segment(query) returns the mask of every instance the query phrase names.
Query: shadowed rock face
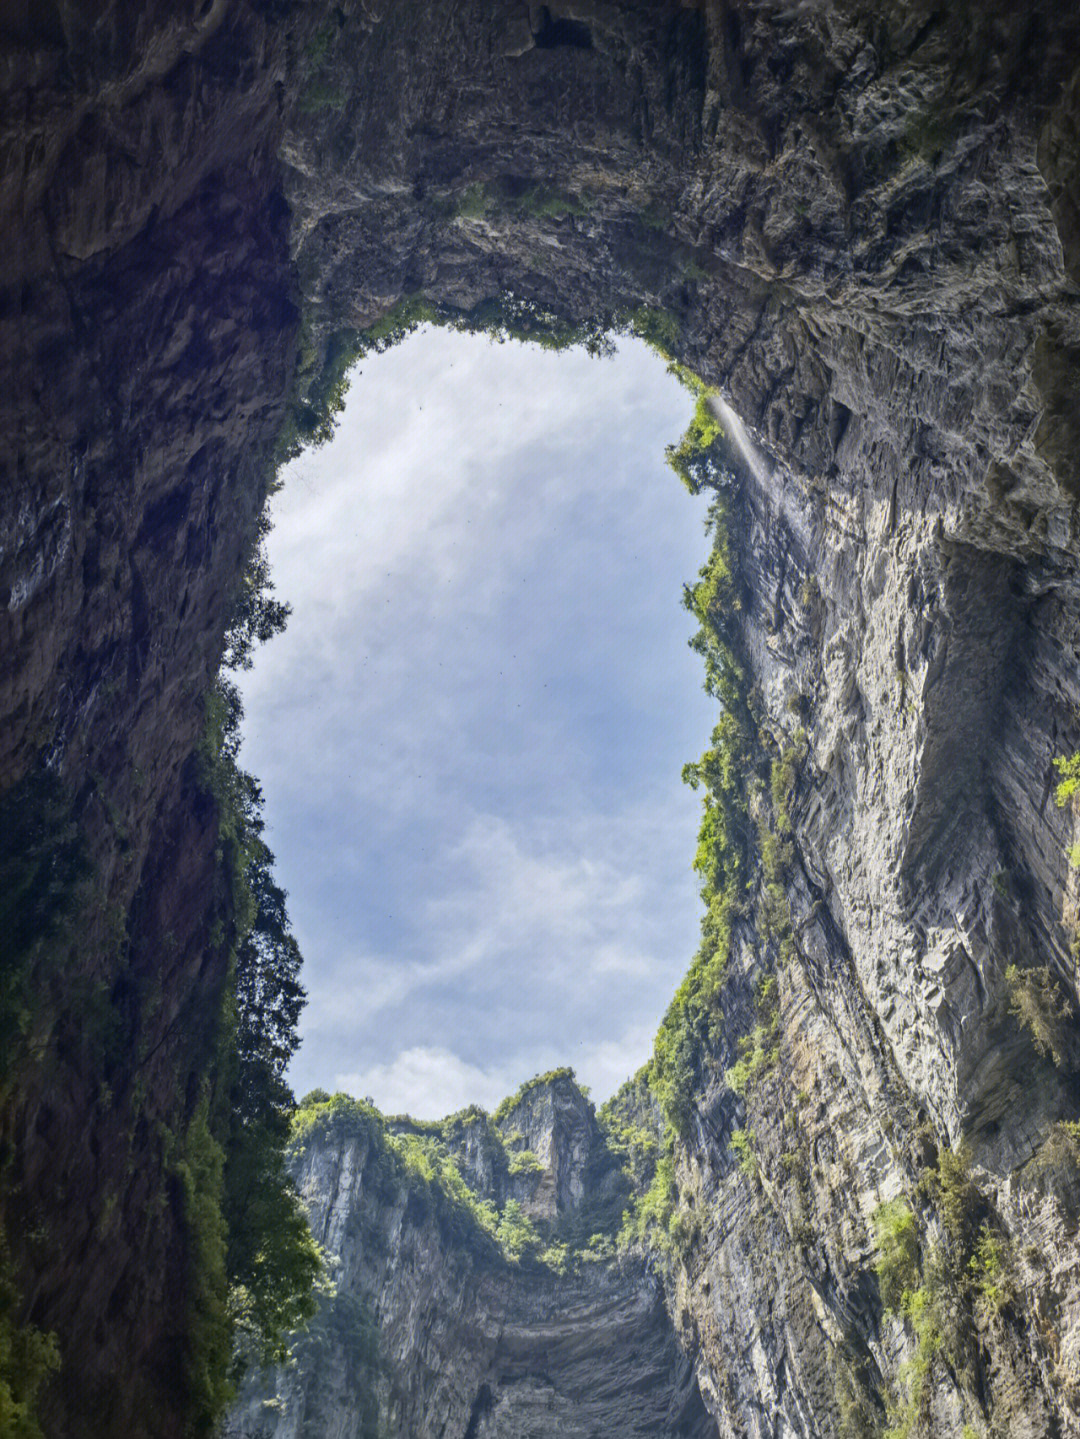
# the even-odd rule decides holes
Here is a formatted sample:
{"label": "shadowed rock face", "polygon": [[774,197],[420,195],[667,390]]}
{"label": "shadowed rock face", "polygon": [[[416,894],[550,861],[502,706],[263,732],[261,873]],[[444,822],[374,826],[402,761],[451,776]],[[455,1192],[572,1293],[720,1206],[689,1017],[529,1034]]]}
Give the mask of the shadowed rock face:
{"label": "shadowed rock face", "polygon": [[[663,344],[725,393],[763,462],[740,470],[732,510],[742,592],[737,632],[766,737],[782,748],[804,724],[807,752],[790,806],[794,852],[784,884],[799,943],[779,978],[782,1063],[745,1102],[722,1084],[769,956],[750,919],[739,925],[722,1001],[725,1031],[678,1155],[681,1184],[707,1219],[664,1293],[720,1434],[842,1434],[850,1375],[873,1412],[912,1343],[876,1299],[868,1216],[880,1200],[913,1188],[934,1144],[969,1138],[986,1200],[1017,1252],[1016,1301],[981,1324],[972,1384],[937,1373],[924,1418],[934,1432],[1075,1433],[1080,1281],[1071,1169],[1028,1163],[1077,1103],[1075,1036],[1062,1069],[1039,1057],[1010,1015],[1005,968],[1046,965],[1075,1002],[1077,882],[1064,857],[1076,817],[1052,804],[1052,756],[1078,750],[1076,515],[1080,484],[1076,16],[1057,5],[606,3],[252,4],[41,5],[0,26],[0,210],[9,242],[0,261],[0,417],[6,437],[0,509],[0,785],[10,789],[43,757],[66,782],[96,865],[93,904],[39,991],[31,1045],[3,1099],[4,1215],[30,1320],[59,1335],[66,1371],[44,1402],[49,1433],[179,1433],[186,1244],[161,1128],[183,1129],[207,1067],[224,964],[208,909],[217,826],[190,755],[291,386],[311,391],[341,329],[366,326],[414,291],[466,311],[507,290],[580,324],[640,304],[663,313]],[[477,1367],[475,1434],[517,1434],[541,1390],[511,1402]],[[758,1179],[733,1171],[727,1138],[736,1125],[757,1134]],[[105,997],[119,1029],[107,1045],[84,1023],[86,995]]]}

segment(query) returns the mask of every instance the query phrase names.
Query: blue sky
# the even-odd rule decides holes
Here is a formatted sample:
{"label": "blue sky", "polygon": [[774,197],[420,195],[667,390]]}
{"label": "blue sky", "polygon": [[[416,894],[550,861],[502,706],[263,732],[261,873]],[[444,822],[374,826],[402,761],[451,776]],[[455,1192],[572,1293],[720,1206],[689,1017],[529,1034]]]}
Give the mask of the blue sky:
{"label": "blue sky", "polygon": [[490,1107],[533,1073],[568,1062],[600,1100],[647,1059],[656,1027],[696,948],[700,906],[691,869],[700,799],[680,783],[681,765],[702,751],[713,720],[680,591],[704,560],[703,503],[688,496],[662,459],[689,419],[693,401],[642,343],[625,339],[613,361],[426,329],[360,367],[334,442],[288,468],[268,548],[278,594],[294,606],[287,632],[262,648],[244,681],[244,763],[264,784],[269,839],[304,956],[309,1001],[291,1077],[299,1095],[315,1085],[371,1096],[383,1110],[434,1118],[474,1101]]}

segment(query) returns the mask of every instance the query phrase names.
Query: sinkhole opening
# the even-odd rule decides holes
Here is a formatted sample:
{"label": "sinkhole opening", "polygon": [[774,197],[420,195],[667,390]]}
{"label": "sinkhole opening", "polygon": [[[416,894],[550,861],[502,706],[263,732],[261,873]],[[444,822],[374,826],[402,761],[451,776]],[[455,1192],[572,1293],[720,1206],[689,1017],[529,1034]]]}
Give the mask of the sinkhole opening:
{"label": "sinkhole opening", "polygon": [[705,497],[689,495],[665,462],[665,449],[685,431],[696,401],[653,348],[627,335],[603,358],[425,325],[356,367],[332,443],[304,453],[283,469],[266,550],[277,595],[293,607],[288,626],[241,675],[245,767],[260,778],[271,850],[305,960],[308,1001],[290,1077],[299,1096],[313,1087],[370,1098],[381,1111],[435,1119],[475,1102],[489,1109],[532,1074],[567,1064],[600,1102],[649,1058],[658,1024],[698,945],[700,879],[691,871],[701,800],[681,782],[682,765],[698,756],[717,715],[688,642],[697,625],[680,601],[707,554]]}

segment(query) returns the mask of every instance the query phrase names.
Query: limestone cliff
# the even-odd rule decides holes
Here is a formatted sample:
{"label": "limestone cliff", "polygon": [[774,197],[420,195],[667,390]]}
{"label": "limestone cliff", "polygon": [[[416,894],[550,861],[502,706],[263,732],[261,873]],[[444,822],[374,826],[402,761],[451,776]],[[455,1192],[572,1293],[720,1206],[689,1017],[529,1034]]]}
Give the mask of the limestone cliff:
{"label": "limestone cliff", "polygon": [[[296,1342],[293,1362],[272,1382],[249,1382],[227,1428],[235,1436],[331,1433],[352,1439],[373,1435],[562,1435],[705,1436],[715,1432],[695,1383],[691,1358],[678,1346],[659,1283],[639,1257],[617,1263],[583,1241],[570,1259],[560,1240],[612,1222],[611,1182],[619,1173],[591,1109],[567,1073],[537,1084],[495,1125],[480,1111],[468,1111],[442,1126],[386,1125],[372,1109],[341,1099],[303,1111],[292,1163],[319,1241],[325,1248],[332,1287],[310,1332]],[[445,1185],[445,1156],[455,1156],[473,1186],[471,1197]],[[511,1173],[522,1133],[536,1144],[531,1165]],[[467,1164],[481,1149],[496,1160],[492,1168]],[[513,1216],[518,1203],[536,1229]]]}
{"label": "limestone cliff", "polygon": [[[227,957],[215,921],[217,814],[191,759],[236,586],[278,447],[326,431],[348,359],[419,313],[567,339],[630,323],[716,388],[745,423],[756,458],[724,452],[731,605],[724,630],[745,707],[743,882],[674,1118],[664,1224],[642,1224],[634,1256],[566,1277],[465,1254],[399,1191],[367,1204],[362,1133],[312,1151],[302,1178],[327,1238],[335,1185],[373,1231],[367,1251],[338,1246],[346,1290],[377,1306],[385,1369],[377,1402],[403,1435],[444,1414],[447,1435],[541,1433],[549,1400],[568,1433],[864,1434],[1077,1434],[1080,1324],[1076,1143],[1078,1100],[1075,809],[1055,806],[1053,759],[1080,751],[1077,588],[1080,17],[1059,4],[733,0],[501,0],[125,3],[27,7],[2,21],[0,399],[7,443],[0,503],[0,772],[8,831],[44,782],[61,786],[65,816],[32,843],[60,856],[74,824],[94,865],[90,899],[3,1012],[3,1207],[21,1320],[56,1334],[66,1367],[41,1402],[47,1433],[180,1434],[190,1418],[190,1235],[170,1136],[188,1132],[208,1064]],[[490,1202],[529,1204],[546,1224],[619,1175],[579,1169],[595,1138],[581,1113],[574,1141],[520,1125],[540,1170],[505,1155]],[[584,1395],[580,1356],[600,1371],[645,1377],[629,1414],[626,1383]],[[540,1384],[537,1337],[553,1324],[552,1373]],[[630,1168],[639,1206],[661,1172]],[[479,1148],[459,1171],[488,1194]]]}

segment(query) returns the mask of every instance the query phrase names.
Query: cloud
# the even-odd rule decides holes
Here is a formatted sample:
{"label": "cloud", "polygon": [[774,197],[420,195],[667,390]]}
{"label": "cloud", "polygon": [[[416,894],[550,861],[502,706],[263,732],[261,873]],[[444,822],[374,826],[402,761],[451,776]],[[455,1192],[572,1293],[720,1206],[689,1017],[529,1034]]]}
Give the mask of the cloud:
{"label": "cloud", "polygon": [[678,779],[681,764],[700,750],[712,722],[678,595],[702,559],[699,509],[663,467],[662,450],[689,418],[690,402],[644,347],[630,346],[611,364],[434,331],[363,363],[334,444],[297,462],[279,499],[269,555],[279,594],[295,606],[288,632],[261,651],[243,686],[247,716],[243,762],[264,782],[269,837],[306,959],[305,1040],[292,1072],[300,1090],[349,1074],[386,1107],[419,1107],[403,1094],[481,1100],[538,1070],[569,1061],[607,1085],[646,1058],[654,1030],[696,946],[698,904],[690,865],[699,810]]}
{"label": "cloud", "polygon": [[393,1059],[356,1070],[338,1072],[333,1087],[357,1097],[370,1099],[385,1115],[408,1114],[420,1120],[437,1120],[475,1103],[492,1112],[503,1098],[514,1093],[524,1080],[564,1064],[574,1068],[578,1083],[591,1091],[594,1102],[600,1104],[643,1064],[651,1052],[651,1032],[639,1025],[618,1039],[579,1044],[571,1055],[553,1048],[516,1056],[498,1065],[484,1066],[469,1063],[451,1050],[440,1046],[415,1046],[399,1052]]}
{"label": "cloud", "polygon": [[336,1078],[336,1087],[357,1097],[371,1098],[379,1109],[386,1114],[409,1114],[418,1119],[431,1120],[440,1119],[475,1102],[492,1111],[505,1094],[513,1092],[517,1083],[503,1069],[487,1069],[467,1063],[450,1050],[435,1046],[418,1046],[400,1052],[389,1062],[379,1063],[358,1071],[339,1073]]}

